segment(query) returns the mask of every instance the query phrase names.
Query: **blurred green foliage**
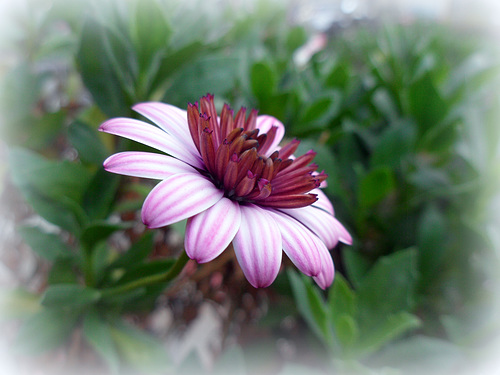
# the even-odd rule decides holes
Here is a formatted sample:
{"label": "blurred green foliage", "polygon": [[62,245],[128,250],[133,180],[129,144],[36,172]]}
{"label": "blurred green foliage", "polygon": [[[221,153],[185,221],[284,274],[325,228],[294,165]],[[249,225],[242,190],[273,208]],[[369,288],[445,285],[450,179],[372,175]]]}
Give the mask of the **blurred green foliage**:
{"label": "blurred green foliage", "polygon": [[[354,236],[355,245],[334,250],[337,279],[326,295],[292,270],[275,288],[283,300],[294,300],[294,314],[300,315],[327,354],[322,368],[370,373],[370,365],[384,373],[427,364],[437,373],[444,373],[499,329],[497,295],[500,243],[498,235],[499,138],[499,51],[489,39],[443,25],[416,22],[410,25],[371,25],[334,32],[326,46],[300,65],[293,56],[312,34],[303,27],[287,25],[285,8],[266,2],[256,2],[254,11],[247,13],[229,5],[217,10],[203,2],[182,5],[178,2],[130,0],[126,1],[74,1],[70,8],[62,0],[16,12],[17,32],[4,49],[16,57],[15,64],[5,65],[1,85],[2,138],[9,146],[10,179],[34,211],[59,229],[50,233],[37,226],[20,226],[19,233],[37,255],[51,264],[46,289],[40,299],[22,290],[4,292],[1,300],[6,312],[17,310],[24,320],[18,339],[18,351],[36,353],[62,345],[79,325],[87,342],[103,359],[112,373],[119,373],[125,362],[143,370],[171,364],[157,339],[121,321],[126,312],[151,310],[166,284],[138,289],[128,294],[108,296],[103,292],[168,270],[174,260],[149,258],[154,236],[150,231],[135,240],[124,254],[112,246],[109,236],[130,228],[130,222],[116,221],[121,213],[139,210],[149,186],[103,172],[101,164],[108,154],[135,146],[97,133],[97,126],[109,116],[133,116],[130,106],[139,101],[162,100],[183,108],[207,92],[214,93],[219,107],[225,100],[235,108],[244,105],[277,117],[287,125],[287,136],[302,138],[301,149],[315,148],[319,165],[330,175],[326,191],[335,204],[336,214]],[[295,373],[287,365],[282,374]],[[123,202],[124,193],[134,197]]]}

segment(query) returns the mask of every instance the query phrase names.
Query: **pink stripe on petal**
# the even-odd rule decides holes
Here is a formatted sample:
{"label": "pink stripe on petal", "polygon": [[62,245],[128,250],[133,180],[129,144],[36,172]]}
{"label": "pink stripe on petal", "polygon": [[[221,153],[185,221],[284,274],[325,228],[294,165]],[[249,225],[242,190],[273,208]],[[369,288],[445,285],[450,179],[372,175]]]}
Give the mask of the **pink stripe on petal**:
{"label": "pink stripe on petal", "polygon": [[279,226],[281,233],[283,245],[283,249],[290,259],[301,272],[309,276],[314,276],[319,274],[321,270],[321,260],[316,243],[312,237],[316,237],[313,233],[296,220],[289,216],[278,211],[273,211],[269,210],[273,218]]}
{"label": "pink stripe on petal", "polygon": [[136,104],[133,108],[134,110],[155,123],[166,132],[181,140],[194,153],[198,154],[198,151],[195,146],[190,133],[187,121],[187,111],[181,109],[169,104],[157,102],[147,102]]}
{"label": "pink stripe on petal", "polygon": [[160,180],[168,178],[175,174],[184,173],[199,173],[192,167],[182,161],[166,155],[144,152],[122,152],[110,156],[103,163],[104,167],[107,171],[119,174],[144,178],[160,179]]}
{"label": "pink stripe on petal", "polygon": [[204,168],[204,165],[199,155],[193,154],[190,150],[185,147],[184,143],[157,127],[139,120],[124,118],[115,118],[105,122],[100,126],[99,130],[112,134],[124,137],[136,141],[164,152],[189,164],[199,168]]}
{"label": "pink stripe on petal", "polygon": [[323,290],[327,288],[333,283],[335,271],[334,264],[331,255],[326,247],[318,237],[317,242],[319,247],[319,253],[321,258],[322,270],[318,275],[313,277],[314,280]]}
{"label": "pink stripe on petal", "polygon": [[312,206],[308,206],[303,208],[291,209],[278,209],[281,211],[293,217],[307,227],[321,239],[330,250],[338,244],[338,221],[334,216],[323,210]]}
{"label": "pink stripe on petal", "polygon": [[262,115],[257,117],[256,123],[256,127],[260,130],[260,134],[262,133],[266,133],[270,130],[273,125],[278,127],[275,138],[274,137],[273,143],[269,147],[267,152],[267,156],[271,155],[278,147],[279,144],[283,138],[285,133],[285,129],[283,124],[279,120],[274,117],[267,115]]}
{"label": "pink stripe on petal", "polygon": [[315,206],[324,210],[328,212],[332,215],[335,215],[334,208],[331,202],[324,192],[319,188],[317,188],[312,190],[308,193],[316,194],[318,199],[317,201],[313,203],[313,206]]}
{"label": "pink stripe on petal", "polygon": [[205,263],[214,259],[222,253],[231,242],[239,229],[241,220],[240,207],[238,203],[224,197],[211,207],[188,219],[186,228],[185,243],[185,250],[189,257],[195,260],[199,263]]}
{"label": "pink stripe on petal", "polygon": [[280,269],[282,256],[282,240],[279,227],[270,215],[263,209],[252,204],[240,206],[241,214],[241,223],[240,228],[233,241],[234,250],[238,261],[248,281],[256,288],[269,286],[275,279]]}
{"label": "pink stripe on petal", "polygon": [[219,201],[223,197],[223,192],[215,187],[211,181],[198,174],[177,174],[166,179],[156,185],[146,198],[142,210],[142,221],[150,228],[156,228],[166,226],[179,221],[193,216],[209,208]]}

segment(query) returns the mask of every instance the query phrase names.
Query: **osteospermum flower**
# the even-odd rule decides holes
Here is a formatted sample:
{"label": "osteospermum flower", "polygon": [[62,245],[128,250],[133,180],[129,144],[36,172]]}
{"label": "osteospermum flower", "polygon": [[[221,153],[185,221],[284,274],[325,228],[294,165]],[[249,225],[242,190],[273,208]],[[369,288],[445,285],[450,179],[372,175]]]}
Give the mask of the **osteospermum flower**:
{"label": "osteospermum flower", "polygon": [[127,175],[161,180],[146,197],[142,210],[142,221],[150,228],[158,228],[186,219],[185,250],[188,256],[200,263],[209,262],[218,256],[232,243],[238,261],[248,281],[255,287],[267,287],[275,280],[280,268],[283,250],[300,271],[312,277],[323,290],[331,284],[334,277],[334,265],[328,250],[334,247],[338,241],[351,244],[351,236],[335,217],[332,204],[321,190],[327,175],[323,172],[316,172],[317,165],[311,163],[315,155],[312,150],[301,156],[293,157],[300,141],[293,140],[279,148],[284,132],[284,125],[272,116],[258,116],[255,110],[248,112],[243,107],[235,114],[226,104],[218,117],[212,95],[206,95],[197,103],[188,105],[187,111],[168,104],[153,102],[137,104],[132,108],[158,126],[130,118],[114,118],[102,124],[99,130],[140,142],[165,153],[123,152],[112,155],[103,164],[107,171]]}

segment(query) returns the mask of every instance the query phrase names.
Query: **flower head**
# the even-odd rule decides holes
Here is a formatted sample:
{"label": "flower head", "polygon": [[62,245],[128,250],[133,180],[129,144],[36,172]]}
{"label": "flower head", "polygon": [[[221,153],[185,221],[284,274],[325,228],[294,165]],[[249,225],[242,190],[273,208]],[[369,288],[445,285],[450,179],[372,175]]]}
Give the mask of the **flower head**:
{"label": "flower head", "polygon": [[312,150],[301,156],[293,157],[300,141],[293,140],[279,148],[284,135],[284,125],[272,116],[258,116],[255,110],[248,112],[243,108],[236,113],[225,104],[219,116],[216,111],[213,96],[208,94],[193,104],[189,104],[186,111],[165,103],[152,102],[137,104],[133,109],[157,125],[129,118],[114,118],[102,124],[99,130],[134,140],[157,149],[164,153],[123,152],[112,155],[103,163],[106,170],[120,174],[161,180],[147,196],[142,209],[142,220],[149,228],[159,228],[187,218],[185,248],[187,255],[201,264],[216,258],[232,243],[238,261],[248,281],[255,287],[265,287],[271,284],[279,272],[283,250],[294,264],[305,274],[313,277],[320,287],[326,288],[333,282],[334,268],[329,251],[340,241],[348,244],[352,242],[350,235],[335,217],[332,204],[320,189],[325,183],[327,175],[323,172],[316,172],[317,166],[312,163],[315,154]]}

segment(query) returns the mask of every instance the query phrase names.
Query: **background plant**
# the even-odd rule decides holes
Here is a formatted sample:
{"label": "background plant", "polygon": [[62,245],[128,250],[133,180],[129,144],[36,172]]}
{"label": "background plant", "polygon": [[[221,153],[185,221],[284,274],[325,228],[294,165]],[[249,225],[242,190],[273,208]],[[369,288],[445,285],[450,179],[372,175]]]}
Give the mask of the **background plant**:
{"label": "background plant", "polygon": [[[167,280],[150,287],[141,284],[146,277],[162,277],[173,265],[179,246],[164,239],[183,233],[177,227],[145,232],[136,215],[149,188],[148,182],[106,174],[100,165],[106,156],[119,150],[143,147],[128,141],[119,142],[96,131],[99,124],[109,116],[133,116],[129,106],[139,101],[162,100],[182,107],[209,91],[235,107],[245,105],[280,118],[287,126],[287,135],[303,138],[302,147],[318,150],[317,162],[330,176],[327,191],[355,239],[354,246],[333,251],[338,277],[326,295],[292,270],[283,273],[273,287],[257,293],[239,281],[231,262],[222,260],[215,270],[223,275],[221,301],[204,274],[193,281],[205,300],[239,309],[249,295],[269,308],[253,307],[254,313],[262,316],[239,325],[286,339],[303,354],[291,363],[305,364],[309,355],[315,359],[315,372],[417,371],[426,366],[440,374],[466,364],[467,360],[487,354],[490,340],[498,333],[496,286],[498,282],[498,139],[498,50],[488,38],[440,24],[417,22],[407,26],[371,24],[331,32],[328,44],[304,65],[294,61],[295,51],[311,37],[310,29],[286,23],[286,8],[273,4],[257,3],[251,13],[228,6],[218,10],[205,3],[182,5],[164,1],[75,2],[70,9],[61,2],[41,3],[15,13],[12,19],[17,28],[5,49],[16,63],[3,65],[2,104],[4,150],[8,157],[2,203],[22,239],[37,255],[43,281],[34,287],[28,282],[20,289],[5,288],[2,295],[3,316],[21,322],[16,340],[16,352],[36,354],[78,340],[75,331],[112,374],[131,367],[144,371],[177,371],[194,358],[179,364],[169,358],[159,338],[130,323],[130,317],[142,322],[162,298],[167,298],[173,311],[176,301],[183,307],[177,325],[184,324],[191,298],[179,296]],[[277,348],[276,339],[253,339],[240,335],[237,347],[223,346],[214,373],[232,357],[232,369],[296,372]],[[283,328],[287,319],[296,322],[295,332]],[[226,334],[227,343],[237,334],[234,326]],[[268,356],[254,350],[259,346],[266,348]],[[235,315],[227,316],[228,328]]]}

